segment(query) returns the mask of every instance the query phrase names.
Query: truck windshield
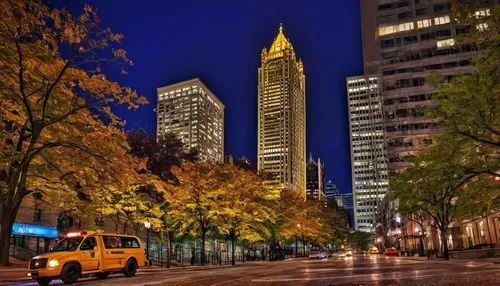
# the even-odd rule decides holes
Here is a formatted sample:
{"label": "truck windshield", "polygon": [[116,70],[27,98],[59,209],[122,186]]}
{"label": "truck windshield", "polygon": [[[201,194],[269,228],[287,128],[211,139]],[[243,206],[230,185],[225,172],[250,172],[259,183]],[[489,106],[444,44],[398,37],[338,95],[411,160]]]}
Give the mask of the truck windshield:
{"label": "truck windshield", "polygon": [[51,250],[52,252],[63,251],[75,251],[79,245],[83,238],[84,237],[74,237],[72,238],[66,238],[62,240],[59,241]]}

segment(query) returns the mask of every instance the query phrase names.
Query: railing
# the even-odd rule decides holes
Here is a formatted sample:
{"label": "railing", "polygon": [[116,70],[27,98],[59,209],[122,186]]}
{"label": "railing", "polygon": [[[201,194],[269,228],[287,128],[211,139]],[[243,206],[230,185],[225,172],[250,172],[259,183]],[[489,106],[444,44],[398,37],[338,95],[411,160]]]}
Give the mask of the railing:
{"label": "railing", "polygon": [[9,251],[9,255],[17,259],[22,260],[28,261],[29,260],[33,257],[37,255],[36,251],[31,249],[28,249],[13,245],[10,245]]}

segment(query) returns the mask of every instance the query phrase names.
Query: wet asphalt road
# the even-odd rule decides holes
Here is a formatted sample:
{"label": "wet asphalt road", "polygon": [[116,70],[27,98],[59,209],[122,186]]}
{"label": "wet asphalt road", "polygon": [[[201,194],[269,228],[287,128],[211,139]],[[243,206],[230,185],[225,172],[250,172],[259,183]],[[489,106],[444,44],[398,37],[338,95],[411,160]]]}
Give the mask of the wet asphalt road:
{"label": "wet asphalt road", "polygon": [[[407,258],[375,256],[366,255],[362,256],[330,258],[322,260],[293,260],[277,262],[254,262],[242,264],[235,267],[229,267],[206,270],[175,268],[169,270],[159,271],[139,272],[136,277],[126,278],[119,274],[113,275],[104,280],[84,279],[75,285],[211,285],[254,285],[258,286],[271,285],[500,285],[500,265],[491,263],[452,261],[420,261]],[[33,283],[17,283],[11,285],[37,285]],[[59,285],[61,281],[54,281],[52,285]]]}

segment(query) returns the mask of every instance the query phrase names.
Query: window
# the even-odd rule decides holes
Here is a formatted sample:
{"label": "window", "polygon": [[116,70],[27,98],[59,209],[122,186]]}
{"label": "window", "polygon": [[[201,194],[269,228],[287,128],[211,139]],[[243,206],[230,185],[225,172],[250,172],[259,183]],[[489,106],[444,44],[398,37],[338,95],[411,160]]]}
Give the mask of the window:
{"label": "window", "polygon": [[419,29],[426,28],[432,26],[432,21],[430,19],[427,19],[423,20],[417,21],[417,28]]}
{"label": "window", "polygon": [[88,237],[88,238],[84,240],[80,247],[80,250],[93,250],[95,246],[97,246],[96,240],[95,237]]}
{"label": "window", "polygon": [[38,207],[37,206],[34,210],[34,223],[41,223],[42,219],[42,210]]}
{"label": "window", "polygon": [[426,8],[418,8],[420,9],[416,9],[416,16],[420,16],[428,14],[428,9]]}
{"label": "window", "polygon": [[104,245],[106,249],[111,248],[122,248],[122,237],[116,236],[103,236],[103,239]]}
{"label": "window", "polygon": [[443,48],[453,46],[455,44],[454,39],[447,39],[443,40],[437,41],[437,47],[439,48]]}
{"label": "window", "polygon": [[139,244],[137,239],[133,237],[122,237],[122,247],[125,248],[139,248]]}
{"label": "window", "polygon": [[442,17],[438,17],[434,18],[434,24],[437,25],[445,24],[450,23],[450,17],[448,16],[444,16]]}
{"label": "window", "polygon": [[481,23],[477,25],[476,26],[477,30],[481,31],[482,32],[488,29],[488,27],[487,23]]}
{"label": "window", "polygon": [[379,36],[387,35],[389,34],[406,31],[414,29],[414,23],[412,22],[407,22],[397,25],[379,25]]}
{"label": "window", "polygon": [[481,18],[483,18],[487,16],[490,16],[490,9],[486,9],[484,10],[480,10],[476,11],[474,16],[478,19]]}
{"label": "window", "polygon": [[410,17],[410,13],[408,10],[407,12],[399,13],[398,15],[399,19],[405,19]]}

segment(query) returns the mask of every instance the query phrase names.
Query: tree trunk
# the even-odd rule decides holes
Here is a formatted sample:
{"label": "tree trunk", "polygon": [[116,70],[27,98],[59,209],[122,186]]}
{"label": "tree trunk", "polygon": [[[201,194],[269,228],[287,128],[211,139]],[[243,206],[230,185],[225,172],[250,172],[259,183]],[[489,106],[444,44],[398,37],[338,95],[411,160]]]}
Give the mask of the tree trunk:
{"label": "tree trunk", "polygon": [[235,265],[235,239],[234,234],[231,238],[231,242],[232,254],[232,262],[231,260],[232,265]]}
{"label": "tree trunk", "polygon": [[117,212],[116,216],[115,229],[115,233],[118,233],[119,225],[119,216]]}
{"label": "tree trunk", "polygon": [[20,203],[16,206],[10,207],[4,206],[2,209],[1,225],[0,236],[0,265],[10,266],[9,257],[9,252],[10,240],[12,233],[12,228]]}
{"label": "tree trunk", "polygon": [[448,230],[447,226],[442,229],[441,230],[441,241],[443,248],[443,257],[447,260],[449,260],[449,253],[447,239],[448,234]]}
{"label": "tree trunk", "polygon": [[123,226],[123,234],[126,234],[127,232],[128,225],[128,221],[126,220],[125,219]]}
{"label": "tree trunk", "polygon": [[171,252],[172,246],[170,236],[170,234],[167,230],[167,268],[170,268],[171,256]]}
{"label": "tree trunk", "polygon": [[7,181],[11,182],[9,185],[7,195],[7,200],[3,203],[1,216],[0,245],[0,265],[10,266],[9,257],[9,252],[10,240],[12,233],[12,227],[18,212],[20,206],[22,201],[27,193],[25,189],[26,177],[27,174],[26,171],[19,171],[15,176],[20,179],[13,184],[13,178],[11,178]]}
{"label": "tree trunk", "polygon": [[488,231],[489,240],[490,241],[486,240],[487,243],[493,243],[493,237],[491,233],[489,222],[488,209],[485,214],[486,226],[484,227],[486,227]]}
{"label": "tree trunk", "polygon": [[201,245],[202,243],[201,250],[201,265],[205,265],[205,246],[206,232],[204,228],[202,228],[201,235]]}

